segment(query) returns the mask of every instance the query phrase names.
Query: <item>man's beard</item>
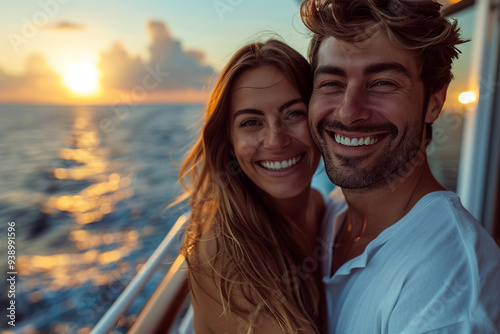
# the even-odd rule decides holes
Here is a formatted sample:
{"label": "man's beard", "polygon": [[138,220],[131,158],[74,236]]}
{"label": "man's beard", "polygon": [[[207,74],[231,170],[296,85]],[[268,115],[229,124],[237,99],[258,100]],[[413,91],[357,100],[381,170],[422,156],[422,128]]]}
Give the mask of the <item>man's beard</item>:
{"label": "man's beard", "polygon": [[345,132],[367,133],[388,132],[388,136],[383,138],[386,142],[379,156],[371,163],[365,167],[361,168],[359,167],[365,160],[370,158],[371,154],[364,156],[348,157],[333,153],[333,157],[329,150],[324,137],[329,135],[323,130],[321,133],[320,138],[316,138],[318,132],[314,133],[313,139],[320,150],[323,156],[326,171],[332,183],[342,188],[349,189],[376,188],[386,184],[385,180],[388,182],[394,179],[393,174],[404,167],[419,151],[422,146],[422,139],[424,128],[423,120],[417,127],[408,125],[404,128],[402,137],[397,143],[393,142],[397,139],[399,131],[394,124],[390,123],[374,126],[361,126],[347,127],[339,122],[332,122],[327,124],[323,121],[318,124],[317,130],[324,129],[325,125],[332,133],[336,130],[341,130]]}

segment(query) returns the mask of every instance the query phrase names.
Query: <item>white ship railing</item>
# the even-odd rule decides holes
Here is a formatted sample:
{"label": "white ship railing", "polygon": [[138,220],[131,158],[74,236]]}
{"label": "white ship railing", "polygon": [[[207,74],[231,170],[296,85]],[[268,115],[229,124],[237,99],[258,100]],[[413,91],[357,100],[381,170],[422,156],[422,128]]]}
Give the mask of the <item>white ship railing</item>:
{"label": "white ship railing", "polygon": [[[180,216],[167,235],[139,272],[121,294],[111,307],[91,331],[90,334],[105,334],[109,333],[147,283],[158,266],[162,263],[162,259],[170,252],[175,245],[181,232],[189,217],[189,212]],[[153,315],[152,307],[149,302],[161,300],[163,308],[159,310],[166,311],[170,304],[178,301],[180,291],[187,291],[187,284],[183,290],[182,288],[186,281],[186,273],[184,259],[181,254],[176,260],[160,285],[157,290],[159,290],[167,284],[172,284],[172,288],[169,287],[170,295],[166,294],[161,294],[162,299],[157,297],[157,291],[152,296],[142,312],[149,311]],[[133,326],[140,329],[139,325],[143,326],[144,322],[139,318],[137,323]],[[148,317],[150,327],[157,324]],[[156,311],[162,306],[157,304]],[[152,333],[143,331],[138,333]],[[174,318],[174,314],[172,316],[167,318]]]}

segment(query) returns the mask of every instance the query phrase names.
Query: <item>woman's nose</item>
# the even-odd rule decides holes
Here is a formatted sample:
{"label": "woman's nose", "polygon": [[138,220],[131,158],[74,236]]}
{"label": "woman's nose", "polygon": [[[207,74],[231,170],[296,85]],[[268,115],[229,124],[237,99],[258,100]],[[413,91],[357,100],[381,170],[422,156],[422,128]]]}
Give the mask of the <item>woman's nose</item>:
{"label": "woman's nose", "polygon": [[285,126],[281,124],[277,124],[267,127],[264,140],[264,147],[268,149],[278,150],[283,148],[287,146],[291,142],[290,137]]}

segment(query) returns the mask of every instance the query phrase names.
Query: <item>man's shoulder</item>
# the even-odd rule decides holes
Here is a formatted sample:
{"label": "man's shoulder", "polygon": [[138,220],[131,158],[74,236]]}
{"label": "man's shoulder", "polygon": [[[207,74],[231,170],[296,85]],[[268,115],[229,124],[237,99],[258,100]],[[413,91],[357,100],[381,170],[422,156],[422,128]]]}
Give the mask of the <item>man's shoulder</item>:
{"label": "man's shoulder", "polygon": [[[421,209],[413,212],[412,221],[404,227],[409,228],[405,231],[407,238],[405,247],[412,251],[404,252],[409,257],[407,262],[416,264],[418,268],[413,276],[417,280],[431,275],[436,279],[457,279],[460,275],[468,287],[494,284],[496,289],[500,288],[500,250],[489,233],[481,225],[462,205],[458,196],[451,192],[437,192],[424,197]],[[398,245],[404,248],[403,241]],[[411,237],[411,243],[407,242],[409,237]]]}
{"label": "man's shoulder", "polygon": [[404,219],[427,221],[433,224],[446,223],[450,227],[457,225],[463,225],[468,226],[474,229],[483,229],[477,219],[468,212],[462,204],[459,197],[456,193],[449,191],[435,191],[427,194],[421,198],[405,217]]}
{"label": "man's shoulder", "polygon": [[[441,191],[425,195],[409,214],[398,234],[389,242],[399,247],[392,247],[392,261],[384,267],[394,281],[388,289],[392,289],[399,281],[401,289],[395,300],[390,325],[399,332],[416,332],[416,329],[431,331],[446,324],[452,328],[469,325],[474,327],[478,321],[489,326],[499,326],[500,312],[498,301],[500,297],[500,250],[489,234],[473,216],[463,207],[457,194],[451,192]],[[445,304],[455,306],[440,309]],[[392,271],[391,262],[396,268]]]}
{"label": "man's shoulder", "polygon": [[430,193],[423,197],[411,211],[408,215],[409,219],[421,221],[422,225],[432,230],[436,228],[436,232],[440,231],[444,235],[447,233],[453,233],[465,241],[476,242],[476,239],[488,239],[487,243],[495,244],[495,248],[498,248],[489,234],[481,224],[462,204],[458,195],[449,191],[437,191],[439,192]]}
{"label": "man's shoulder", "polygon": [[499,254],[499,250],[493,239],[479,221],[470,214],[463,206],[457,194],[447,191],[439,191],[425,195],[401,221],[403,223],[401,228],[412,235],[413,238],[425,238],[425,242],[436,243],[442,249],[449,250],[448,247],[457,247],[456,243],[463,244],[464,250],[477,250],[483,247],[486,247]]}

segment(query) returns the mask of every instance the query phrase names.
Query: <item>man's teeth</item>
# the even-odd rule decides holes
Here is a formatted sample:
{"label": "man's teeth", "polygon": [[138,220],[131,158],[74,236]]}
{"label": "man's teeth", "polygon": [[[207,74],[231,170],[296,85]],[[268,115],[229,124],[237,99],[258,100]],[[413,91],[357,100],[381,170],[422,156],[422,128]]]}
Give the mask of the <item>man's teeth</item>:
{"label": "man's teeth", "polygon": [[298,156],[291,159],[280,161],[282,162],[265,161],[261,161],[260,163],[264,168],[272,170],[282,170],[293,167],[295,165],[302,159],[302,156]]}
{"label": "man's teeth", "polygon": [[380,138],[374,138],[369,136],[367,137],[354,138],[344,137],[337,134],[335,134],[335,141],[340,144],[347,146],[355,146],[372,145],[378,142]]}

